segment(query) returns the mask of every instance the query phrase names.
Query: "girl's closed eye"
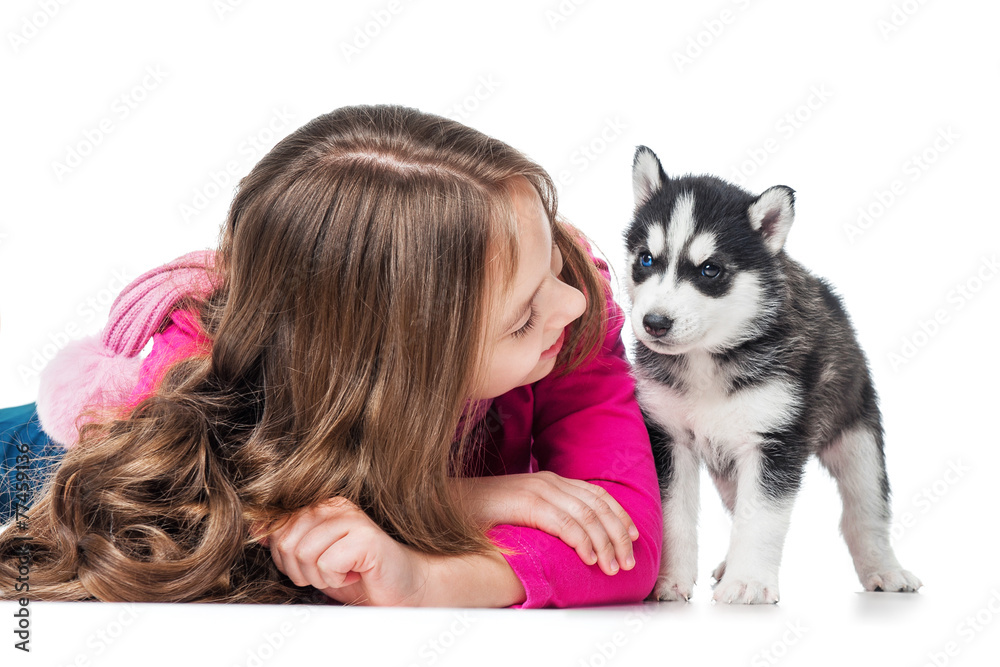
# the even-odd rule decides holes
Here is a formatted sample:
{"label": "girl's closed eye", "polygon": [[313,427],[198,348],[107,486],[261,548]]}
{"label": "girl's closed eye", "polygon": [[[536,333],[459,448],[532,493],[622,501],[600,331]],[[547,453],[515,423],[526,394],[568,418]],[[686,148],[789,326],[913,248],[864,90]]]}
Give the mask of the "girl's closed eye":
{"label": "girl's closed eye", "polygon": [[[512,333],[513,338],[520,338],[526,335],[537,323],[537,314],[533,301],[530,305],[531,310],[529,318],[524,326]],[[557,270],[552,273],[561,281],[561,273],[564,264],[560,248],[553,242],[553,263],[557,266]]]}
{"label": "girl's closed eye", "polygon": [[516,338],[520,338],[524,336],[535,326],[537,313],[533,302],[530,307],[531,308],[529,318],[524,326],[523,326],[511,334]]}

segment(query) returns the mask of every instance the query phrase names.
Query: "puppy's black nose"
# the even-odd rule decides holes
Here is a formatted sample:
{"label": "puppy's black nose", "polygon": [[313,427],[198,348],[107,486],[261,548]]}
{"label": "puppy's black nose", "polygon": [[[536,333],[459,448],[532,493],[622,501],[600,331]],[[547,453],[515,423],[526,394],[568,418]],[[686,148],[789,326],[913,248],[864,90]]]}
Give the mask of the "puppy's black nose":
{"label": "puppy's black nose", "polygon": [[645,331],[652,336],[656,338],[660,338],[667,334],[673,323],[672,319],[653,313],[643,316],[643,323]]}

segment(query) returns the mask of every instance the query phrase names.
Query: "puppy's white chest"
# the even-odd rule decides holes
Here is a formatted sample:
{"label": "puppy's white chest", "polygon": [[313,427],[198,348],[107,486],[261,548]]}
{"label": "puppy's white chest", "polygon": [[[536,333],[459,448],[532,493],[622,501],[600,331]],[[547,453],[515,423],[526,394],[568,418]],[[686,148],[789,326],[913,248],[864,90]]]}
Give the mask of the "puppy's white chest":
{"label": "puppy's white chest", "polygon": [[758,442],[761,434],[779,429],[794,419],[800,403],[790,383],[782,380],[774,380],[730,393],[726,391],[727,383],[720,375],[716,364],[710,358],[691,355],[684,378],[685,389],[682,391],[648,378],[641,370],[637,375],[637,397],[644,409],[658,422],[664,426],[676,441],[690,444],[702,451],[703,456],[711,456],[713,451],[721,448],[729,451]]}

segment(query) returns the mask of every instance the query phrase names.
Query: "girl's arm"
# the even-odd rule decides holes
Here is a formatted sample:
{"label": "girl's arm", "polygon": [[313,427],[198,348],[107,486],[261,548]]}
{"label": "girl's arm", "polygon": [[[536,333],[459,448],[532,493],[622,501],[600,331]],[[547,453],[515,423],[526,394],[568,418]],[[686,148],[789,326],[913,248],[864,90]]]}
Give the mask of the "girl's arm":
{"label": "girl's arm", "polygon": [[431,563],[427,589],[421,606],[475,607],[499,608],[523,604],[526,599],[525,588],[505,558],[499,553],[462,556],[425,556]]}
{"label": "girl's arm", "polygon": [[548,471],[485,476],[452,478],[469,509],[472,518],[486,530],[501,523],[535,528],[557,537],[574,549],[583,562],[590,565],[598,564],[606,574],[616,574],[619,569],[631,569],[634,565],[632,542],[638,538],[638,532],[632,520],[621,506],[604,488],[582,480],[566,478]]}
{"label": "girl's arm", "polygon": [[500,553],[462,556],[440,556],[425,554],[397,542],[380,528],[359,508],[345,498],[338,497],[299,510],[261,541],[270,547],[274,564],[298,586],[312,585],[331,598],[345,604],[384,606],[506,607],[524,602],[526,598],[524,587]]}
{"label": "girl's arm", "polygon": [[[639,536],[632,544],[636,566],[613,575],[605,574],[598,566],[585,564],[577,553],[560,538],[538,529],[519,525],[499,525],[488,532],[494,543],[520,552],[506,558],[527,591],[523,607],[574,606],[641,601],[654,589],[662,545],[662,507],[649,438],[634,393],[635,387],[620,335],[625,321],[622,309],[614,302],[608,288],[606,296],[609,317],[608,334],[596,359],[565,377],[547,376],[530,387],[533,408],[532,451],[539,470],[547,470],[566,478],[584,480],[603,488],[624,508],[638,530]],[[606,263],[594,258],[602,274],[609,279]],[[496,399],[498,409],[502,414],[505,395]],[[511,396],[512,400],[525,401],[523,396]]]}

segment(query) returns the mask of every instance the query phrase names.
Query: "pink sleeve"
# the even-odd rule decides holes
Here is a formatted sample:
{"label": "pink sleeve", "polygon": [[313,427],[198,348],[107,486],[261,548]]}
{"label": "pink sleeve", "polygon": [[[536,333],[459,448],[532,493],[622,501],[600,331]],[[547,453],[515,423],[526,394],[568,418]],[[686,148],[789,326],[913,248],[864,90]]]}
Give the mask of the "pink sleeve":
{"label": "pink sleeve", "polygon": [[172,363],[197,354],[207,354],[210,350],[210,342],[201,330],[195,310],[174,310],[170,316],[170,322],[162,332],[153,335],[153,348],[141,365],[139,382],[133,390],[128,401],[128,407],[133,407],[153,392]]}
{"label": "pink sleeve", "polygon": [[[558,538],[540,530],[521,526],[499,525],[487,533],[496,544],[517,550],[519,554],[505,557],[525,587],[527,598],[518,608],[567,607],[643,601],[655,586],[662,544],[662,512],[658,484],[649,439],[635,395],[635,386],[620,335],[625,319],[621,308],[614,301],[608,286],[605,296],[609,315],[608,333],[597,358],[561,379],[552,374],[534,384],[533,452],[540,470],[548,470],[568,478],[586,480],[607,490],[622,506],[638,528],[639,537],[633,544],[636,567],[606,576],[598,565],[586,566],[576,552]],[[609,278],[605,262],[594,259],[605,278]]]}

